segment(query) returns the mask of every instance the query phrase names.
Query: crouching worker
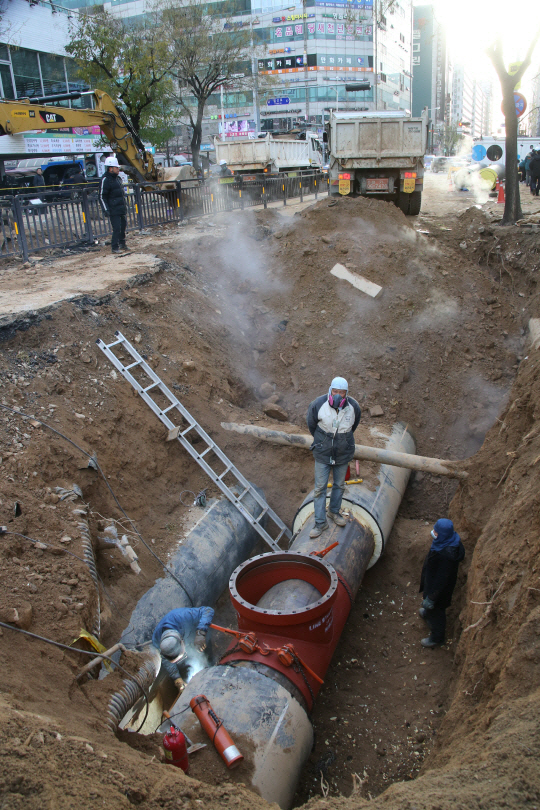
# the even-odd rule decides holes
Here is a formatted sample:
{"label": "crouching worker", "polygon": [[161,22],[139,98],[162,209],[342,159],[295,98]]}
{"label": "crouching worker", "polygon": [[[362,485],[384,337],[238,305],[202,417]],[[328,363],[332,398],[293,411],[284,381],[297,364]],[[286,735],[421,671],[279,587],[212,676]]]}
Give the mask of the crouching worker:
{"label": "crouching worker", "polygon": [[425,647],[435,647],[445,643],[446,620],[446,608],[450,607],[453,591],[456,583],[459,563],[465,558],[465,551],[458,533],[454,531],[454,527],[452,521],[448,519],[439,519],[435,524],[431,532],[432,542],[430,549],[424,561],[419,591],[423,593],[422,606],[419,611],[419,615],[424,619],[431,631],[429,637],[421,639],[421,644]]}
{"label": "crouching worker", "polygon": [[190,665],[190,659],[197,653],[203,653],[207,646],[207,632],[215,611],[206,605],[198,608],[181,608],[175,609],[166,614],[156,627],[152,637],[152,643],[161,653],[163,665],[180,693],[184,690]]}

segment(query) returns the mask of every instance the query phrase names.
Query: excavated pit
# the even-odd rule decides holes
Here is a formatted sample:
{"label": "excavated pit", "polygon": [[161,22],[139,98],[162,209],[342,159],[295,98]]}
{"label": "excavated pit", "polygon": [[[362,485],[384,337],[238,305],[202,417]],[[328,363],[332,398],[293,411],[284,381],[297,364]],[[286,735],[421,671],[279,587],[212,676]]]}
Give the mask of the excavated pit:
{"label": "excavated pit", "polygon": [[[288,524],[312,483],[313,459],[303,450],[266,444],[222,430],[221,422],[248,422],[280,429],[303,430],[306,407],[336,373],[346,376],[363,412],[356,443],[378,443],[372,432],[401,420],[413,426],[419,455],[469,459],[467,482],[414,473],[384,556],[365,577],[313,715],[317,740],[298,787],[295,806],[332,807],[438,808],[535,807],[538,802],[539,636],[538,512],[539,360],[526,344],[528,319],[537,316],[538,237],[524,229],[495,227],[496,205],[479,210],[464,193],[442,197],[434,186],[419,220],[407,220],[396,207],[376,200],[329,200],[287,211],[238,212],[133,239],[134,261],[110,280],[95,254],[66,259],[43,256],[31,273],[4,258],[0,268],[1,358],[0,415],[0,520],[10,532],[1,537],[0,620],[9,622],[15,607],[21,628],[69,644],[96,623],[97,589],[84,557],[80,510],[88,503],[87,526],[95,549],[100,586],[101,640],[108,647],[118,639],[136,602],[164,571],[134,532],[127,515],[164,564],[201,513],[188,493],[219,494],[176,442],[165,442],[165,429],[94,345],[98,337],[109,342],[120,328],[245,475],[264,490],[269,503]],[[106,706],[123,675],[77,685],[73,678],[86,659],[5,629],[0,634],[3,665],[0,794],[7,808],[107,804],[116,807],[267,807],[266,803],[243,786],[242,769],[228,773],[209,747],[191,758],[190,778],[162,764],[160,735],[111,734],[106,723]],[[449,613],[449,644],[427,652],[418,644],[425,630],[417,614],[419,575],[433,520],[450,514],[468,550]],[[337,262],[384,288],[373,300],[329,273]],[[139,574],[122,548],[97,545],[112,520],[138,556]],[[57,280],[77,271],[86,284],[84,297],[66,300]],[[89,458],[36,419],[52,426],[96,458],[125,515]],[[225,594],[219,601],[220,623],[231,625],[235,619]],[[360,462],[360,476],[374,482],[376,466]],[[539,220],[538,203],[524,199],[529,218]],[[121,663],[136,672],[138,657],[127,653]],[[76,483],[83,495],[61,499]],[[271,406],[288,424],[264,414]],[[37,547],[27,537],[65,551]]]}

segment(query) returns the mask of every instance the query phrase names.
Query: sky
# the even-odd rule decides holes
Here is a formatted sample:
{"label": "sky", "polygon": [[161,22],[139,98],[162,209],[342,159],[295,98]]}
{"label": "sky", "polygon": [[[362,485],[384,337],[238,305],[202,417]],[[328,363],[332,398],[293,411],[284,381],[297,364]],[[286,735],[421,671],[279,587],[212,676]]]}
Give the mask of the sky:
{"label": "sky", "polygon": [[[500,85],[494,69],[484,51],[498,35],[502,36],[506,64],[519,61],[525,56],[534,32],[540,27],[540,2],[536,0],[490,0],[415,0],[414,5],[434,5],[438,17],[445,26],[453,63],[460,62],[471,69],[475,76],[492,80],[495,97],[500,96]],[[540,40],[535,48],[530,66],[525,74],[520,91],[524,94],[528,102],[532,101],[531,79],[540,72]]]}

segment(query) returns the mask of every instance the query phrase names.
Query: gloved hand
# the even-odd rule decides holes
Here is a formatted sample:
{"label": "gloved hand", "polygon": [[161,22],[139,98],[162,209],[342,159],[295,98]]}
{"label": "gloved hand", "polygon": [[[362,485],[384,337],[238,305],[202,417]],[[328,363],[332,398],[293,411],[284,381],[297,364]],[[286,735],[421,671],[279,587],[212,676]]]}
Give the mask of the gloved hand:
{"label": "gloved hand", "polygon": [[434,608],[435,606],[434,602],[428,597],[424,597],[423,601],[422,602],[422,608],[430,610]]}
{"label": "gloved hand", "polygon": [[175,679],[174,683],[176,688],[177,688],[179,694],[181,694],[184,690],[186,686],[186,684],[183,679],[180,677],[176,679]]}
{"label": "gloved hand", "polygon": [[202,630],[197,630],[194,641],[194,645],[199,652],[204,652],[207,646],[206,641],[206,631]]}

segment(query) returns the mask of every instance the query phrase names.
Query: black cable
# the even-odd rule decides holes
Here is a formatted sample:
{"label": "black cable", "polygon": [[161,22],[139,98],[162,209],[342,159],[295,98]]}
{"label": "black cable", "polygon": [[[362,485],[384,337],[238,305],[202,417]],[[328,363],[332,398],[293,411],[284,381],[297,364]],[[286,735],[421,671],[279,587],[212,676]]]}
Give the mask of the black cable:
{"label": "black cable", "polygon": [[[31,632],[0,621],[0,627],[22,633],[33,638],[67,650],[89,655],[96,657],[96,651],[89,651],[78,648],[32,633]],[[144,718],[136,733],[138,733],[145,723],[149,713],[149,697],[143,685],[138,681],[136,677],[130,673],[121,665],[108,656],[101,653],[97,653],[100,657],[109,661],[115,666],[122,670],[141,690],[144,696],[146,703],[146,713]]]}
{"label": "black cable", "polygon": [[26,419],[32,419],[50,430],[65,440],[82,453],[86,457],[92,461],[92,466],[100,473],[118,508],[130,523],[141,542],[162,567],[164,571],[172,577],[182,589],[188,598],[192,606],[194,606],[194,601],[190,594],[182,583],[178,578],[165,564],[145,541],[132,520],[127,514],[120,504],[117,498],[99,464],[96,457],[87,452],[68,437],[53,427],[34,416],[31,416],[19,410],[14,409],[0,403],[0,407]]}

